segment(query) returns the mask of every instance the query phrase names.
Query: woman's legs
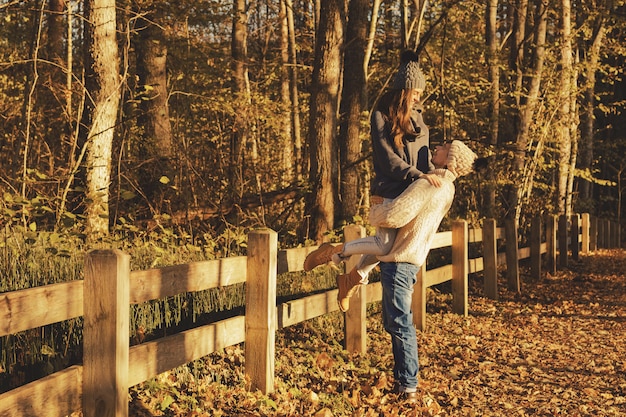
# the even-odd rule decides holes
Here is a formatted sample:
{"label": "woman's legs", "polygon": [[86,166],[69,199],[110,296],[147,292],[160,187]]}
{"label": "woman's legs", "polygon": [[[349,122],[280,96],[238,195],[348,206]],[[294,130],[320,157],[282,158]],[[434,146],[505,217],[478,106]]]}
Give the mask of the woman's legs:
{"label": "woman's legs", "polygon": [[416,282],[416,276],[419,270],[418,266],[407,263],[390,263],[382,262],[380,265],[381,271],[383,322],[385,330],[392,336],[392,350],[394,358],[394,366],[393,370],[395,381],[399,388],[400,392],[415,392],[418,384],[418,347],[411,306],[412,300],[413,287]]}

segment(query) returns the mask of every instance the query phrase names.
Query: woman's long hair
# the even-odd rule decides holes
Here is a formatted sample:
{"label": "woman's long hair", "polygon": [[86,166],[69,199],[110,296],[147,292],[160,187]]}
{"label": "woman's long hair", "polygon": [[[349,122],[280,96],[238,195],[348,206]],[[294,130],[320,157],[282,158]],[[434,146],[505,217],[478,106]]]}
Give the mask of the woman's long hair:
{"label": "woman's long hair", "polygon": [[390,90],[381,97],[378,103],[377,108],[385,117],[391,125],[391,133],[397,149],[403,149],[404,145],[403,140],[404,135],[408,135],[417,136],[411,118],[412,104],[409,100],[409,91],[404,89],[399,90]]}

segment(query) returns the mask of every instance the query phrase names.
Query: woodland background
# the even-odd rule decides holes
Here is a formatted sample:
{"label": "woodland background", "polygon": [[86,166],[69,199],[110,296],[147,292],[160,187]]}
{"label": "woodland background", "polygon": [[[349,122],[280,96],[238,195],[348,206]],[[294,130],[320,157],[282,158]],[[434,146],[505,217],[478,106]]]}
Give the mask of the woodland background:
{"label": "woodland background", "polygon": [[454,214],[476,221],[484,217],[524,219],[540,213],[586,212],[621,220],[624,165],[624,66],[626,9],[622,1],[437,1],[211,1],[27,1],[0,1],[2,41],[0,56],[1,180],[3,224],[29,231],[72,231],[94,237],[119,229],[142,233],[156,225],[183,230],[194,239],[216,241],[223,234],[265,225],[279,231],[283,244],[317,241],[343,223],[366,218],[370,171],[368,112],[395,72],[401,50],[416,49],[428,80],[424,104],[433,142],[460,137],[474,142],[483,155],[496,155],[489,176],[460,185]]}
{"label": "woodland background", "polygon": [[[253,228],[270,227],[279,233],[280,246],[287,247],[335,239],[344,223],[367,223],[370,176],[369,111],[396,71],[401,50],[416,49],[428,81],[423,105],[433,144],[458,137],[470,141],[480,154],[493,156],[488,174],[461,179],[449,218],[462,217],[478,227],[483,218],[512,219],[524,229],[534,215],[585,212],[622,222],[626,139],[624,64],[626,53],[626,8],[623,1],[515,0],[511,1],[249,0],[218,1],[0,0],[0,223],[2,227],[0,292],[80,278],[84,251],[100,246],[121,248],[131,253],[135,268],[245,253],[246,233]],[[2,338],[0,381],[13,386],[23,380],[7,382],[6,371],[44,359],[50,361],[50,352],[63,352],[71,358],[79,339],[73,322],[39,331],[42,341],[33,346],[33,334]],[[179,308],[189,300],[174,299],[146,307],[133,319],[147,330],[181,320]],[[209,294],[190,316],[240,302],[241,295]]]}

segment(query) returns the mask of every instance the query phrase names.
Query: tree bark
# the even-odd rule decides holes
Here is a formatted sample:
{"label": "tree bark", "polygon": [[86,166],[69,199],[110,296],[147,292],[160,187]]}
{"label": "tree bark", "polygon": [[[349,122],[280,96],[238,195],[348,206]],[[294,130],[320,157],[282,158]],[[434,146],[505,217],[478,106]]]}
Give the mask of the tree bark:
{"label": "tree bark", "polygon": [[[603,42],[606,30],[604,16],[599,16],[593,30],[592,38],[589,46],[583,42],[579,49],[584,60],[582,113],[581,115],[582,123],[580,145],[580,169],[591,171],[593,161],[593,148],[595,119],[594,115],[595,107],[595,97],[596,73],[599,67],[600,57],[600,49]],[[579,186],[579,194],[581,199],[588,200],[592,197],[592,182],[587,179],[581,179]]]}
{"label": "tree bark", "polygon": [[340,131],[339,135],[340,163],[340,201],[339,218],[350,223],[359,212],[359,164],[361,149],[361,123],[362,113],[367,101],[367,93],[365,55],[367,44],[369,0],[351,0],[349,4],[348,21],[346,29],[342,95],[340,110]]}
{"label": "tree bark", "polygon": [[87,184],[86,199],[86,219],[88,236],[92,239],[109,233],[109,192],[112,146],[119,103],[119,59],[116,36],[116,12],[114,0],[85,0],[85,41],[86,85],[92,100],[87,102],[85,111],[87,132],[86,180]]}
{"label": "tree bark", "polygon": [[[537,0],[534,15],[534,45],[527,85],[527,93],[523,94],[527,84],[519,81],[524,79],[520,77],[524,68],[519,66],[522,62],[516,60],[516,68],[517,78],[515,95],[518,101],[517,120],[515,138],[512,148],[513,152],[513,173],[520,181],[514,181],[509,191],[508,198],[509,210],[505,217],[514,219],[514,225],[518,228],[521,211],[521,199],[524,188],[521,184],[525,179],[526,153],[530,139],[530,127],[532,123],[538,101],[544,63],[545,43],[547,28],[547,22],[546,3],[542,0]],[[522,25],[526,25],[524,21],[518,21]]]}
{"label": "tree bark", "polygon": [[149,12],[138,19],[137,26],[138,37],[135,44],[139,89],[143,90],[140,105],[142,111],[138,120],[139,125],[143,127],[143,140],[149,155],[162,159],[169,159],[172,151],[172,137],[168,101],[167,78],[167,45],[162,26],[156,22],[157,17],[155,13]]}
{"label": "tree bark", "polygon": [[570,0],[561,0],[561,17],[560,21],[561,25],[560,73],[559,92],[558,96],[559,100],[559,118],[557,126],[558,144],[558,159],[559,163],[558,168],[558,209],[560,214],[564,214],[568,216],[571,214],[571,207],[568,203],[568,182],[570,167],[570,162],[572,147],[572,141],[570,127],[573,122],[571,115],[571,103],[570,96],[572,92],[573,85],[571,84],[572,64],[571,27],[571,7]]}
{"label": "tree bark", "polygon": [[164,176],[173,181],[174,173],[172,167],[172,135],[168,99],[167,76],[167,64],[168,54],[167,41],[164,31],[164,17],[158,15],[154,9],[146,10],[136,9],[138,17],[136,28],[137,34],[135,44],[135,51],[138,80],[138,90],[140,114],[137,120],[138,126],[142,128],[139,139],[139,148],[144,159],[137,173],[139,184],[143,194],[157,212],[161,212],[163,203],[169,200],[166,194],[169,189],[162,186],[160,179]]}
{"label": "tree bark", "polygon": [[[490,100],[488,104],[489,124],[487,135],[487,142],[494,150],[498,142],[499,125],[500,103],[500,86],[499,82],[500,74],[498,55],[499,51],[497,33],[497,14],[498,0],[488,0],[486,8],[486,38],[488,73],[488,79],[490,86]],[[495,203],[496,199],[495,186],[494,170],[489,170],[487,180],[487,184],[483,198],[483,205],[485,217],[490,218],[495,218],[496,214],[495,209]]]}
{"label": "tree bark", "polygon": [[293,129],[291,109],[291,95],[290,70],[289,66],[290,62],[290,54],[289,45],[290,41],[289,34],[289,21],[287,15],[287,4],[288,0],[281,0],[279,17],[280,21],[280,53],[281,57],[280,90],[281,102],[286,108],[279,117],[282,128],[281,130],[282,164],[282,169],[283,175],[280,179],[282,187],[290,183],[294,180],[294,148],[292,140],[293,136]]}
{"label": "tree bark", "polygon": [[243,195],[244,169],[244,151],[248,133],[247,122],[245,116],[249,94],[247,62],[248,58],[247,47],[247,0],[234,0],[233,21],[231,49],[232,59],[231,64],[233,96],[236,98],[235,102],[241,111],[236,114],[231,138],[230,185],[231,196],[235,202],[239,201]]}
{"label": "tree bark", "polygon": [[334,201],[337,189],[336,180],[337,164],[334,139],[337,125],[337,110],[340,78],[341,74],[341,48],[343,44],[343,22],[344,4],[343,0],[326,0],[321,3],[319,24],[316,36],[315,61],[312,80],[309,129],[310,157],[310,177],[312,192],[307,202],[307,211],[310,215],[311,223],[307,235],[316,241],[321,241],[325,233],[334,228]]}

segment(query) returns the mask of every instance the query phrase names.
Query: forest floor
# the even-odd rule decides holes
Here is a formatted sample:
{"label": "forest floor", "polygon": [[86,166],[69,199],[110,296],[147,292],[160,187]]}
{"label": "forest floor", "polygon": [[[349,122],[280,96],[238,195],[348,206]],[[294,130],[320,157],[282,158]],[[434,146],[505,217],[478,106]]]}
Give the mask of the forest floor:
{"label": "forest floor", "polygon": [[366,354],[351,354],[343,349],[342,314],[332,314],[280,330],[276,342],[276,364],[275,391],[268,395],[248,391],[244,373],[244,351],[242,345],[234,346],[189,365],[164,374],[131,389],[130,416],[312,416],[319,417],[366,416],[626,416],[626,250],[601,250],[571,262],[567,268],[534,283],[522,272],[521,293],[509,292],[502,281],[498,302],[482,297],[482,279],[470,278],[469,316],[464,317],[451,313],[451,298],[444,288],[429,292],[427,330],[418,334],[420,370],[419,399],[417,404],[402,403],[391,391],[393,362],[389,337],[381,327],[380,303],[373,304],[368,315],[368,346]]}

